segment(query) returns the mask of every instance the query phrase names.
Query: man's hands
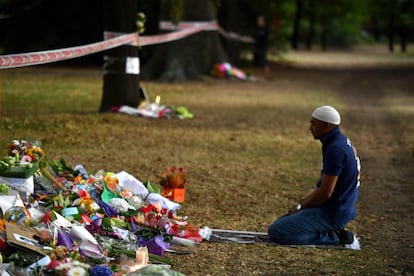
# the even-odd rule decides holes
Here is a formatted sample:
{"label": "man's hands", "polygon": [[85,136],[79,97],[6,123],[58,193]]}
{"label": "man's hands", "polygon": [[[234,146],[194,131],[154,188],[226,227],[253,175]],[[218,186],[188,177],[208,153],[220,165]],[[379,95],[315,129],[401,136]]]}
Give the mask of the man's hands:
{"label": "man's hands", "polygon": [[300,203],[298,204],[296,204],[291,207],[288,212],[289,216],[290,215],[297,212],[302,208]]}
{"label": "man's hands", "polygon": [[291,207],[288,212],[288,215],[294,214],[303,208],[311,208],[320,205],[330,198],[335,188],[338,176],[323,174],[321,181],[321,186],[315,190],[306,197],[300,201],[300,204],[296,204]]}

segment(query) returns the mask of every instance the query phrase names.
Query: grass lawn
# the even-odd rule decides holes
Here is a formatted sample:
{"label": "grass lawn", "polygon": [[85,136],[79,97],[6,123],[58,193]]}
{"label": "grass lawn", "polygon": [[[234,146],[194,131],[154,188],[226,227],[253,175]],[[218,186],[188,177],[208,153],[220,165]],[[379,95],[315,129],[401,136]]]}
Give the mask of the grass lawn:
{"label": "grass lawn", "polygon": [[[329,103],[346,112],[351,108],[345,99],[333,91],[337,85],[336,80],[326,78],[324,83],[291,79],[287,76],[289,68],[282,72],[273,71],[274,77],[273,81],[243,82],[235,80],[223,81],[212,79],[181,84],[169,84],[153,82],[141,82],[152,99],[157,95],[161,96],[161,103],[172,105],[184,105],[195,115],[194,119],[188,120],[164,119],[147,119],[112,113],[98,113],[102,91],[102,78],[100,70],[90,69],[68,69],[51,66],[35,67],[0,71],[2,115],[0,119],[0,149],[13,139],[40,139],[49,159],[58,159],[62,157],[71,165],[82,164],[92,173],[102,169],[115,172],[124,170],[143,180],[158,181],[161,172],[171,166],[184,166],[189,171],[186,199],[179,213],[188,216],[191,223],[203,227],[264,232],[272,221],[313,188],[320,169],[320,142],[314,140],[308,130],[310,111],[323,103]],[[188,275],[347,275],[351,274],[372,275],[400,273],[400,269],[389,264],[391,258],[374,246],[358,251],[325,250],[306,248],[294,248],[267,246],[263,244],[249,245],[204,242],[193,248],[194,255],[168,255],[174,262],[173,268]],[[351,222],[350,228],[359,231],[368,225],[366,221]],[[344,119],[345,132],[353,126]]]}

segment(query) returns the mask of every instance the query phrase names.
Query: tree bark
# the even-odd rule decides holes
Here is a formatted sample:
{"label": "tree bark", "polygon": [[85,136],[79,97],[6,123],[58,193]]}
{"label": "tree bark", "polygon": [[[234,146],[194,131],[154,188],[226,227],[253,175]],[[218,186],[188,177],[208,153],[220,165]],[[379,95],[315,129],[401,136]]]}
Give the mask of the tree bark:
{"label": "tree bark", "polygon": [[407,27],[404,25],[403,24],[400,28],[400,34],[401,52],[406,53],[407,51]]}
{"label": "tree bark", "polygon": [[315,11],[314,0],[310,0],[309,3],[309,26],[308,34],[306,38],[306,48],[309,52],[311,50],[314,38],[315,28]]}
{"label": "tree bark", "polygon": [[326,18],[326,14],[325,16],[324,14],[321,20],[322,25],[321,26],[320,43],[322,51],[326,51],[327,50],[328,40],[328,28],[327,24],[329,20]]}
{"label": "tree bark", "polygon": [[412,21],[414,5],[411,0],[405,0],[407,1],[400,2],[400,13],[399,11],[400,19],[400,34],[401,52],[406,53],[407,51],[408,36],[409,32],[410,29],[408,24],[407,23],[407,19],[411,17]]}
{"label": "tree bark", "polygon": [[296,10],[294,22],[293,30],[291,38],[291,45],[294,50],[297,50],[298,48],[299,34],[299,29],[301,18],[302,18],[303,2],[302,0],[296,0],[295,2],[296,6]]}
{"label": "tree bark", "polygon": [[[154,46],[153,56],[149,60],[143,67],[142,76],[147,79],[155,79],[159,81],[174,82],[182,82],[191,79],[197,79],[202,75],[209,74],[213,68],[214,64],[228,61],[228,58],[222,46],[218,31],[204,31],[179,40]],[[182,21],[208,21],[216,19],[216,10],[212,1],[208,0],[203,0],[193,1],[191,0],[184,3]],[[164,20],[170,19],[164,14]]]}
{"label": "tree bark", "polygon": [[395,2],[394,0],[390,0],[390,6],[388,22],[388,48],[390,52],[394,52],[394,44],[395,26]]}
{"label": "tree bark", "polygon": [[[99,112],[104,112],[108,111],[115,106],[126,105],[136,107],[143,98],[139,84],[139,76],[137,70],[126,70],[127,63],[137,66],[139,71],[138,47],[129,45],[125,45],[106,51],[104,58],[103,95]],[[128,33],[136,31],[136,25],[138,6],[136,0],[125,0],[121,2],[117,0],[105,0],[104,5],[104,30],[109,32]]]}
{"label": "tree bark", "polygon": [[[222,14],[223,22],[223,28],[230,32],[240,33],[241,12],[240,7],[240,0],[221,0],[221,4],[223,11],[223,16]],[[240,63],[241,46],[241,42],[236,40],[230,39],[223,39],[223,43],[225,50],[230,62],[234,65],[238,66]]]}

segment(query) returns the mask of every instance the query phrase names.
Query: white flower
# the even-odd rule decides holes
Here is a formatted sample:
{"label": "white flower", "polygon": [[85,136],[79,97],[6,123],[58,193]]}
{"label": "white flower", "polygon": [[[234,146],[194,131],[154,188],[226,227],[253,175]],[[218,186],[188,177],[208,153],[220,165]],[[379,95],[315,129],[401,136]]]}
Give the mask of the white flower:
{"label": "white flower", "polygon": [[140,197],[135,195],[135,196],[131,197],[133,198],[128,199],[129,204],[130,204],[136,208],[140,208],[146,205],[146,202]]}
{"label": "white flower", "polygon": [[107,203],[118,212],[127,212],[129,208],[135,210],[135,207],[131,206],[125,199],[121,198],[113,198]]}
{"label": "white flower", "polygon": [[68,276],[85,276],[87,275],[87,271],[82,267],[79,266],[75,267],[70,268],[70,269],[67,273]]}

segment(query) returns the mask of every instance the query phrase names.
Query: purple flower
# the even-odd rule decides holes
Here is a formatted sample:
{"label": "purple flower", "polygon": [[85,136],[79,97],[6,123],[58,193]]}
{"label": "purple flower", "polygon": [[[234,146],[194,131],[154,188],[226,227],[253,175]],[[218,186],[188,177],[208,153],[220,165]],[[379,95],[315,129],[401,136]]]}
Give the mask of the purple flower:
{"label": "purple flower", "polygon": [[90,276],[112,276],[113,274],[113,273],[107,265],[98,265],[96,266],[91,268],[90,271]]}
{"label": "purple flower", "polygon": [[72,249],[74,245],[74,241],[73,240],[69,235],[69,234],[62,230],[61,229],[58,233],[57,241],[57,245],[61,245],[64,246],[69,249]]}
{"label": "purple flower", "polygon": [[116,217],[118,214],[112,207],[101,200],[97,199],[99,200],[97,202],[101,209],[103,209],[105,213],[108,217]]}
{"label": "purple flower", "polygon": [[130,221],[131,228],[131,232],[134,233],[136,233],[138,229],[136,224],[135,223],[133,219]]}
{"label": "purple flower", "polygon": [[90,223],[89,225],[85,225],[85,227],[91,234],[95,234],[96,233],[100,235],[100,236],[104,236],[105,234],[105,233],[100,226],[101,219],[99,219],[100,221],[95,220]]}

